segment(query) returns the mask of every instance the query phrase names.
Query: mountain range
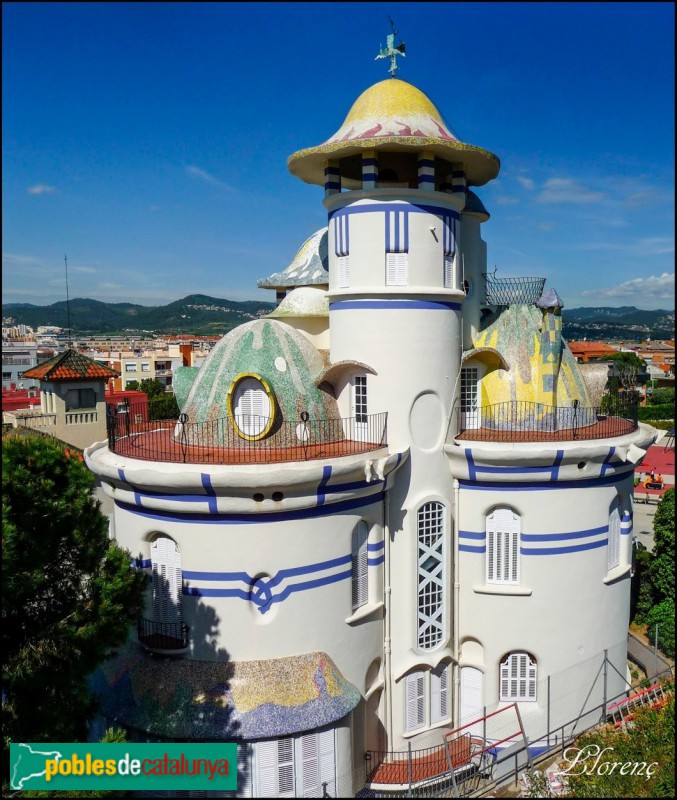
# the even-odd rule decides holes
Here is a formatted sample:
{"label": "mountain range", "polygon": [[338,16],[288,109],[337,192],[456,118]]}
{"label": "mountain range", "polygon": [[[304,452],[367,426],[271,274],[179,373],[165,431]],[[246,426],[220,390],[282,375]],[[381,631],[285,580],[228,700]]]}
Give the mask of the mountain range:
{"label": "mountain range", "polygon": [[[73,335],[113,334],[137,332],[165,334],[175,333],[202,335],[213,334],[222,335],[243,322],[268,314],[275,307],[274,303],[259,301],[236,301],[199,294],[195,294],[162,306],[146,306],[129,303],[108,303],[90,299],[77,298],[70,301],[70,316]],[[673,339],[675,332],[675,312],[663,309],[642,310],[632,306],[617,307],[598,307],[565,309],[563,313],[563,334],[566,339]],[[68,324],[68,307],[64,300],[44,306],[25,303],[10,303],[1,305],[4,324],[25,324],[34,328],[49,325],[66,328]]]}

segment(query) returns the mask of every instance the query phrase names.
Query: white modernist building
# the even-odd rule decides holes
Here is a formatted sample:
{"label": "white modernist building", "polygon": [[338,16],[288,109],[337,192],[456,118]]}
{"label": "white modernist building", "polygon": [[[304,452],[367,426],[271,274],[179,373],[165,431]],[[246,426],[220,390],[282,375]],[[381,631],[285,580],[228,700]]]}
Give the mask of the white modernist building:
{"label": "white modernist building", "polygon": [[[357,99],[340,129],[323,144],[292,154],[288,169],[302,180],[323,186],[329,226],[310,237],[288,269],[259,282],[277,291],[279,305],[269,317],[246,323],[222,338],[200,368],[180,368],[174,381],[182,418],[164,426],[111,427],[109,441],[88,448],[85,459],[115,503],[114,536],[149,574],[148,605],[135,639],[95,677],[104,715],[142,739],[240,741],[240,796],[320,796],[353,795],[367,784],[384,795],[406,780],[378,768],[408,751],[442,745],[445,732],[516,702],[531,743],[584,710],[605,650],[605,690],[609,698],[624,690],[630,593],[633,469],[656,433],[586,382],[561,335],[561,299],[539,279],[498,279],[486,275],[486,247],[479,228],[490,216],[473,189],[498,176],[499,160],[492,152],[458,141],[426,94],[393,77],[369,88]],[[550,686],[568,677],[566,707],[549,703]]]}

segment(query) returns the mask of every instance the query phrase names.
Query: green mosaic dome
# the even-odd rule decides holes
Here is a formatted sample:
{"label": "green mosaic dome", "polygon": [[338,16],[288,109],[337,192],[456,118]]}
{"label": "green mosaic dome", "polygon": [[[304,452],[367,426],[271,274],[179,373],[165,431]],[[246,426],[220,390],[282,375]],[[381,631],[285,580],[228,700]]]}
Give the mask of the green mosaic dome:
{"label": "green mosaic dome", "polygon": [[231,331],[218,342],[200,369],[182,368],[177,371],[176,391],[182,413],[186,413],[189,423],[219,423],[212,426],[205,425],[200,436],[201,442],[217,444],[227,428],[232,429],[229,406],[240,382],[249,378],[264,388],[270,400],[271,415],[274,419],[266,438],[279,436],[282,423],[299,423],[302,412],[307,412],[310,421],[337,419],[339,415],[335,398],[315,385],[315,380],[324,367],[323,359],[317,349],[298,331],[286,324],[273,319],[265,318],[246,323]]}

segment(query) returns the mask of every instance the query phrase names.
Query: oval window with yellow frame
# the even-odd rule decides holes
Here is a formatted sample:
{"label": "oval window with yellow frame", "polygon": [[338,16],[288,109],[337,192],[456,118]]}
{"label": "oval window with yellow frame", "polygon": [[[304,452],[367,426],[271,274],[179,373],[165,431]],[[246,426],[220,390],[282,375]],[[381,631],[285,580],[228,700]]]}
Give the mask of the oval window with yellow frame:
{"label": "oval window with yellow frame", "polygon": [[257,440],[266,436],[270,431],[274,422],[275,412],[275,401],[274,396],[267,381],[259,375],[254,373],[242,373],[233,380],[227,396],[227,409],[229,417],[238,435],[247,440]]}

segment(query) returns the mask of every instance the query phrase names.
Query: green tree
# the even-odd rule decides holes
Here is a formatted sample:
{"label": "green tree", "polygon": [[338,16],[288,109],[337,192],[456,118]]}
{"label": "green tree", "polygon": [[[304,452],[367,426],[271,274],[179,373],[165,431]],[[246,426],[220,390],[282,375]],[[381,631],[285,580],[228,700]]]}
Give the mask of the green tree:
{"label": "green tree", "polygon": [[674,587],[675,541],[675,489],[669,489],[662,497],[657,507],[653,522],[654,534],[654,548],[649,571],[653,597],[656,604],[661,603],[665,600],[672,600],[674,605],[675,591]]}
{"label": "green tree", "polygon": [[638,357],[636,353],[632,352],[618,352],[607,359],[613,363],[613,374],[608,381],[608,385],[609,391],[613,394],[617,394],[621,390],[628,392],[633,391],[640,380],[645,383],[647,379],[646,368],[646,361]]}
{"label": "green tree", "polygon": [[126,382],[125,386],[125,390],[134,391],[139,391],[140,389],[139,385],[139,381],[135,380],[131,380]]}
{"label": "green tree", "polygon": [[79,459],[57,441],[31,434],[7,436],[3,442],[3,588],[2,592],[3,700],[5,742],[86,741],[86,720],[95,707],[87,686],[87,677],[128,636],[129,626],[141,610],[144,575],[131,569],[130,555],[108,541],[106,520],[92,494],[95,479]]}
{"label": "green tree", "polygon": [[[569,791],[567,797],[591,797],[608,798],[651,797],[663,798],[675,796],[674,747],[674,697],[670,697],[665,707],[638,709],[633,718],[633,727],[626,732],[606,728],[588,733],[576,740],[575,749],[591,746],[597,754],[607,748],[611,749],[602,754],[598,766],[594,768],[595,756],[584,762],[580,761],[572,768],[567,780]],[[627,768],[625,774],[620,774],[620,766],[629,762],[633,764],[652,764],[651,775],[647,777],[645,768],[642,773],[631,774]],[[603,762],[619,762],[618,767],[613,770],[601,766]]]}
{"label": "green tree", "polygon": [[667,599],[654,606],[649,612],[647,616],[647,636],[653,641],[657,626],[658,629],[658,648],[669,657],[673,658],[675,653],[675,606],[674,599]]}
{"label": "green tree", "polygon": [[655,388],[648,397],[648,401],[651,405],[674,404],[675,400],[675,388],[662,388]]}
{"label": "green tree", "polygon": [[165,384],[164,384],[156,378],[147,378],[142,380],[139,389],[148,395],[149,399],[155,397],[161,396],[165,394]]}

